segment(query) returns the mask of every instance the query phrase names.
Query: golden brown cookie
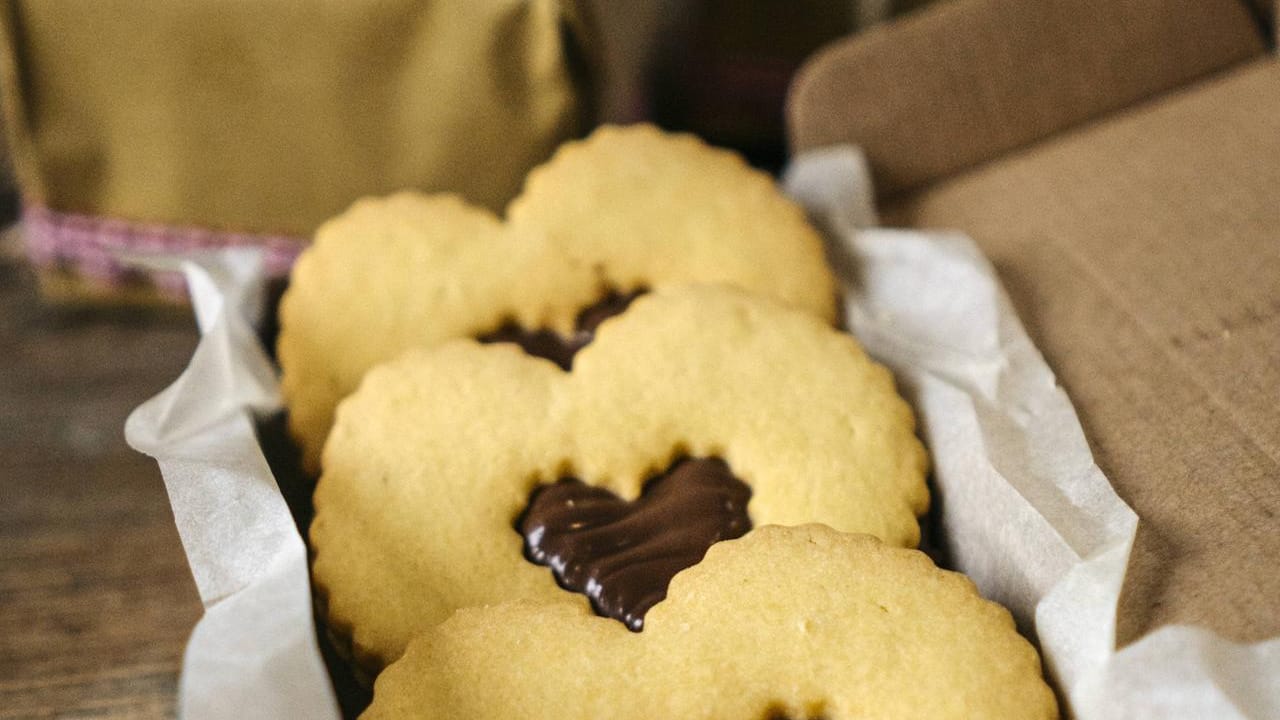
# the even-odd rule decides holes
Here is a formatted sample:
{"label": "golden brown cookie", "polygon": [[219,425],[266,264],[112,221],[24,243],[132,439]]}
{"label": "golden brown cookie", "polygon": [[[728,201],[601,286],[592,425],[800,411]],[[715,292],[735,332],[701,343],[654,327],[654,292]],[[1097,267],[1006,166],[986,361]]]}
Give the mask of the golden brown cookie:
{"label": "golden brown cookie", "polygon": [[379,676],[365,720],[449,717],[454,720],[564,720],[682,718],[716,720],[776,718],[839,720],[1048,720],[1057,717],[1056,700],[1043,679],[1036,651],[1017,632],[1007,610],[981,598],[963,575],[937,569],[922,552],[885,546],[869,536],[840,533],[823,526],[767,527],[712,547],[701,563],[674,578],[667,598],[650,612],[645,630],[637,635],[572,603],[518,602],[459,610],[451,619],[413,640],[404,656]]}
{"label": "golden brown cookie", "polygon": [[[662,288],[635,301],[629,311],[605,322],[569,373],[514,348],[460,340],[410,352],[369,372],[358,391],[342,402],[324,456],[324,471],[315,493],[316,517],[311,529],[316,587],[327,600],[330,627],[353,639],[356,657],[374,669],[398,657],[412,636],[446,619],[457,609],[521,598],[547,601],[569,596],[546,569],[523,558],[524,540],[516,528],[535,488],[568,475],[630,501],[640,497],[646,480],[680,457],[718,458],[748,487],[750,521],[760,524],[824,523],[841,530],[868,533],[894,545],[913,546],[919,538],[917,518],[928,506],[925,452],[914,434],[913,412],[895,391],[891,373],[868,358],[853,339],[810,314],[723,286]],[[711,490],[712,505],[736,503],[734,491]]]}
{"label": "golden brown cookie", "polygon": [[770,177],[747,166],[736,154],[711,148],[691,136],[666,134],[649,126],[604,127],[582,142],[569,143],[529,176],[524,193],[512,203],[506,221],[455,196],[408,193],[362,200],[320,228],[313,244],[297,262],[281,306],[278,351],[291,431],[303,449],[304,464],[314,472],[338,401],[355,389],[365,370],[410,348],[427,346],[452,338],[483,336],[512,321],[529,330],[547,329],[570,336],[580,312],[614,291],[623,293],[689,282],[729,284],[781,300],[828,320],[834,319],[835,285],[819,239],[798,206],[780,194]]}

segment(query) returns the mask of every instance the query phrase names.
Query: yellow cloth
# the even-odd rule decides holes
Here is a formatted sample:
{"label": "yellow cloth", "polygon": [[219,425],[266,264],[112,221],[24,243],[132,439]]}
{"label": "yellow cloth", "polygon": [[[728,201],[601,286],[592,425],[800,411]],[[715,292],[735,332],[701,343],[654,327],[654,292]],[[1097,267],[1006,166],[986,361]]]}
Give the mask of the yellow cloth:
{"label": "yellow cloth", "polygon": [[0,16],[3,44],[0,60],[7,126],[22,193],[27,199],[61,211],[215,229],[305,236],[360,195],[385,193],[405,187],[454,191],[496,210],[517,193],[526,170],[546,158],[560,141],[586,128],[584,89],[574,58],[585,35],[579,13],[554,0],[304,0],[261,2],[117,0],[6,0]]}

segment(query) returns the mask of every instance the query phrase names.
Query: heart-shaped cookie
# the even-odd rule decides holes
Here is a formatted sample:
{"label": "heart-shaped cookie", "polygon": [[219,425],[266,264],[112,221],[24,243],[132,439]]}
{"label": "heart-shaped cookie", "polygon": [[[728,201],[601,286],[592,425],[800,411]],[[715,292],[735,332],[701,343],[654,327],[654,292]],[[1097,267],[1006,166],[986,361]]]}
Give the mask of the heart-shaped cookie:
{"label": "heart-shaped cookie", "polygon": [[679,457],[719,458],[750,488],[749,517],[755,524],[823,523],[842,530],[870,533],[894,545],[914,545],[920,536],[916,518],[927,509],[924,450],[915,436],[912,411],[896,393],[890,373],[869,359],[852,338],[806,312],[724,287],[660,288],[636,300],[627,312],[605,322],[569,373],[511,347],[457,340],[413,351],[368,372],[358,391],[343,402],[324,454],[324,470],[314,494],[316,517],[311,529],[316,588],[327,601],[329,626],[353,641],[354,656],[370,670],[397,658],[411,637],[449,617],[456,609],[520,598],[551,601],[570,596],[586,608],[587,600],[558,587],[549,571],[524,559],[522,537],[515,526],[536,487],[569,475],[633,501],[649,479]]}
{"label": "heart-shaped cookie", "polygon": [[449,717],[453,720],[565,720],[681,718],[728,720],[787,717],[832,720],[1050,720],[1058,716],[1054,695],[1042,678],[1037,652],[1016,630],[1008,611],[978,595],[972,583],[961,575],[936,569],[923,553],[883,545],[872,538],[812,525],[788,528],[769,526],[712,547],[701,563],[675,577],[667,599],[652,610],[643,633],[629,633],[617,623],[590,615],[578,604],[513,603],[464,609],[413,641],[404,656],[379,676],[365,720]]}
{"label": "heart-shaped cookie", "polygon": [[298,260],[281,306],[278,351],[291,431],[303,449],[304,465],[315,472],[337,401],[352,392],[367,369],[408,349],[455,338],[485,336],[512,322],[528,331],[546,330],[569,336],[581,311],[611,293],[693,282],[729,284],[786,302],[829,321],[834,318],[835,285],[819,239],[799,207],[780,194],[770,177],[747,166],[736,154],[711,148],[689,135],[668,135],[649,126],[602,128],[584,141],[564,145],[547,164],[531,172],[523,192],[509,207],[506,221],[455,196],[407,193],[360,201],[319,229],[314,243]]}

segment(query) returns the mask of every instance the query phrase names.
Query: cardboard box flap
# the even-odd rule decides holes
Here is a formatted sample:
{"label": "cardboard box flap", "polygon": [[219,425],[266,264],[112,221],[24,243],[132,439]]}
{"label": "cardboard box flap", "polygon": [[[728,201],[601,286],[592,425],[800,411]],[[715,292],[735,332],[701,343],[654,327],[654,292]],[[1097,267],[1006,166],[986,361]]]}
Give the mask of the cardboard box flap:
{"label": "cardboard box flap", "polygon": [[886,27],[839,42],[811,59],[793,85],[789,106],[790,141],[796,151],[843,143],[859,144],[868,153],[880,193],[889,195],[921,186],[1263,53],[1266,47],[1251,8],[1239,0],[1112,0],[1106,3],[1077,0],[966,0],[941,4]]}

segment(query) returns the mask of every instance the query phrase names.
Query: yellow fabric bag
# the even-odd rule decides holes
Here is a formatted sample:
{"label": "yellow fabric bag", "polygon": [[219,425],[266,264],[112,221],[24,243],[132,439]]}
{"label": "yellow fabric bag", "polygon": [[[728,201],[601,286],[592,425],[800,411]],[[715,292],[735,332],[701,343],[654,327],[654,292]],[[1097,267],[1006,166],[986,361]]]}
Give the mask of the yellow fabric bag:
{"label": "yellow fabric bag", "polygon": [[115,251],[166,250],[248,243],[268,246],[272,271],[280,275],[316,226],[361,196],[409,188],[453,191],[498,211],[517,193],[526,170],[547,158],[560,142],[585,130],[589,113],[582,62],[589,32],[578,8],[552,0],[322,0],[275,2],[112,0],[5,0],[0,18],[0,81],[10,146],[23,200],[28,249],[34,261],[46,268],[46,289],[111,289],[115,297],[182,291],[173,279],[145,278],[113,261]]}

